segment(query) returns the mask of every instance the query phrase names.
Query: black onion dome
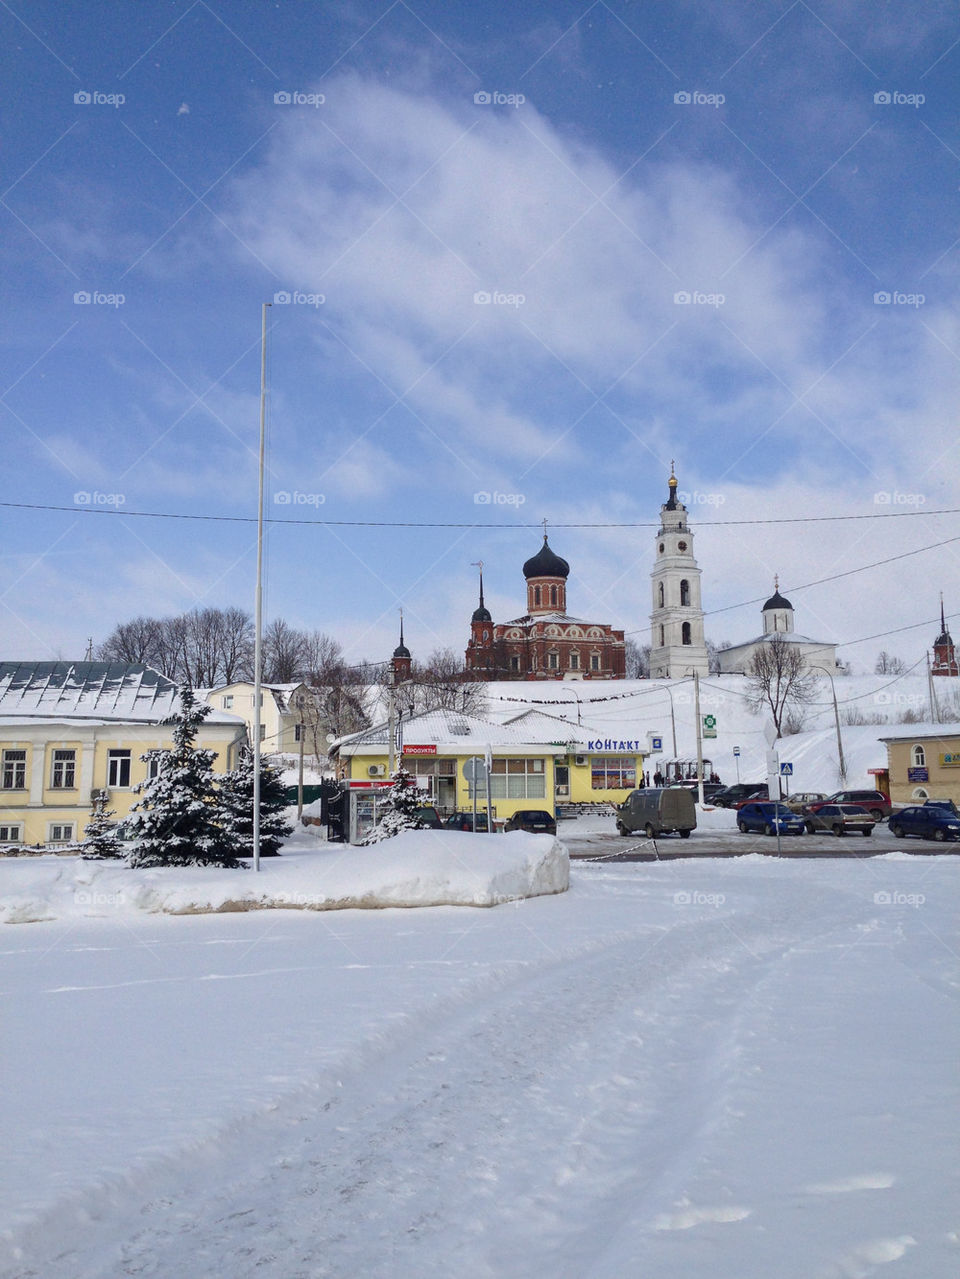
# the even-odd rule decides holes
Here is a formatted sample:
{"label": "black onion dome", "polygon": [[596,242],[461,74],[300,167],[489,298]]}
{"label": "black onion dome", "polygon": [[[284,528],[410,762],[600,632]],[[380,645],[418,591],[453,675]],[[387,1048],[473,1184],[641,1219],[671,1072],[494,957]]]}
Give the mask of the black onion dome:
{"label": "black onion dome", "polygon": [[548,545],[547,537],[544,535],[544,543],[537,555],[527,560],[523,566],[523,574],[526,579],[542,577],[561,577],[565,579],[569,576],[570,568],[568,562],[554,553]]}
{"label": "black onion dome", "polygon": [[471,620],[473,622],[491,622],[492,618],[488,609],[483,605],[474,610]]}
{"label": "black onion dome", "polygon": [[793,609],[791,602],[785,598],[776,590],[774,594],[769,598],[763,606],[763,611],[774,609]]}
{"label": "black onion dome", "polygon": [[395,649],[393,653],[393,658],[410,658],[411,654],[409,650],[402,641]]}

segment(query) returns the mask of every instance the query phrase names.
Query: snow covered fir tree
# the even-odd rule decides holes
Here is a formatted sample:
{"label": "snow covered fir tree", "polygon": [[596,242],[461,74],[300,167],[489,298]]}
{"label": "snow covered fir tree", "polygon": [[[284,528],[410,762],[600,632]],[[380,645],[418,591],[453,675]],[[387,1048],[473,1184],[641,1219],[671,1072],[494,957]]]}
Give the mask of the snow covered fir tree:
{"label": "snow covered fir tree", "polygon": [[115,833],[117,823],[111,819],[115,816],[114,810],[107,810],[107,793],[101,790],[94,795],[92,803],[91,817],[85,828],[85,837],[81,845],[81,854],[84,860],[121,859],[126,855],[121,842]]}
{"label": "snow covered fir tree", "polygon": [[429,800],[426,792],[418,788],[414,776],[403,768],[399,766],[391,775],[391,787],[381,806],[381,821],[359,842],[364,845],[370,845],[392,837],[406,830],[422,829],[424,825],[418,810]]}
{"label": "snow covered fir tree", "polygon": [[141,758],[155,774],[135,788],[141,797],[132,807],[131,826],[139,841],[130,858],[130,865],[136,868],[166,866],[211,865],[239,867],[238,850],[219,820],[218,793],[213,767],[216,751],[195,746],[197,730],[212,709],[209,705],[198,703],[191,687],[184,684],[179,691],[180,709],[172,719],[174,748],[149,750]]}
{"label": "snow covered fir tree", "polygon": [[[252,751],[245,751],[237,767],[222,778],[219,797],[220,821],[223,829],[240,856],[253,858],[254,853],[253,826],[254,759]],[[291,834],[292,826],[285,816],[287,801],[280,770],[266,757],[260,757],[260,856],[276,856],[285,839]]]}

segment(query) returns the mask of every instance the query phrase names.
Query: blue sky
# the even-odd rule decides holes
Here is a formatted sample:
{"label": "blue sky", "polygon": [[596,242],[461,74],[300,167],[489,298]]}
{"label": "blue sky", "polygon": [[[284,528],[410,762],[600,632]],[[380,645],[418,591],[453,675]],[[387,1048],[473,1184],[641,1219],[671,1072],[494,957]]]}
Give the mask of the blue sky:
{"label": "blue sky", "polygon": [[[957,300],[960,24],[951,5],[825,2],[501,5],[146,2],[69,7],[39,0],[0,6],[8,108],[4,137],[2,417],[7,500],[68,510],[2,509],[0,652],[6,658],[78,657],[120,619],[211,604],[252,605],[255,531],[251,524],[138,518],[126,512],[252,517],[255,513],[261,302],[278,299],[269,311],[268,518],[331,521],[269,526],[266,557],[266,614],[333,633],[355,659],[388,655],[402,603],[413,653],[465,644],[481,558],[490,608],[500,621],[524,611],[522,563],[540,542],[535,525],[548,518],[553,547],[570,561],[569,609],[646,638],[654,539],[655,525],[672,458],[691,512],[710,638],[738,642],[758,632],[760,606],[778,572],[804,633],[841,643],[920,622],[960,603],[957,538],[958,492],[956,412],[960,346]],[[865,670],[881,646],[914,661],[934,637],[930,626],[840,651]],[[928,545],[934,549],[805,590],[792,589]],[[351,527],[350,521],[459,524],[458,528]],[[719,523],[880,514],[828,523]]]}

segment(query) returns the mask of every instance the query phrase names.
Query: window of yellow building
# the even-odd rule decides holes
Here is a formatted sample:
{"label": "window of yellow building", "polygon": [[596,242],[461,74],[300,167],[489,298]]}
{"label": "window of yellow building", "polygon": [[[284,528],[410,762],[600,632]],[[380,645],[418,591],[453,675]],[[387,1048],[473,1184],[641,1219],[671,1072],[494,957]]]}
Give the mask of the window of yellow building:
{"label": "window of yellow building", "polygon": [[636,757],[610,757],[593,757],[591,761],[591,781],[592,789],[611,790],[634,789],[636,785]]}
{"label": "window of yellow building", "polygon": [[491,774],[491,795],[493,799],[522,799],[545,798],[545,786],[544,759],[494,759]]}
{"label": "window of yellow building", "polygon": [[75,789],[76,751],[72,749],[55,749],[53,753],[51,783],[51,787],[57,789]]}
{"label": "window of yellow building", "polygon": [[2,772],[0,772],[0,787],[5,790],[26,788],[26,751],[21,749],[4,749],[2,757]]}

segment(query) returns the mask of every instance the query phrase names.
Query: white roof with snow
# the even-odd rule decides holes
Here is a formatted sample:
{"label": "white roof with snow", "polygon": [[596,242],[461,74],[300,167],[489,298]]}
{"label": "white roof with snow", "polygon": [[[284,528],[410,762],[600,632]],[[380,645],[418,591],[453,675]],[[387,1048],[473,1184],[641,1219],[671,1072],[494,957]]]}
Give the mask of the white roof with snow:
{"label": "white roof with snow", "polygon": [[[0,662],[0,718],[6,721],[75,720],[106,722],[118,721],[148,723],[158,723],[169,719],[179,708],[178,684],[150,667],[139,664],[92,662]],[[207,722],[242,723],[236,716],[214,711],[207,718]]]}

